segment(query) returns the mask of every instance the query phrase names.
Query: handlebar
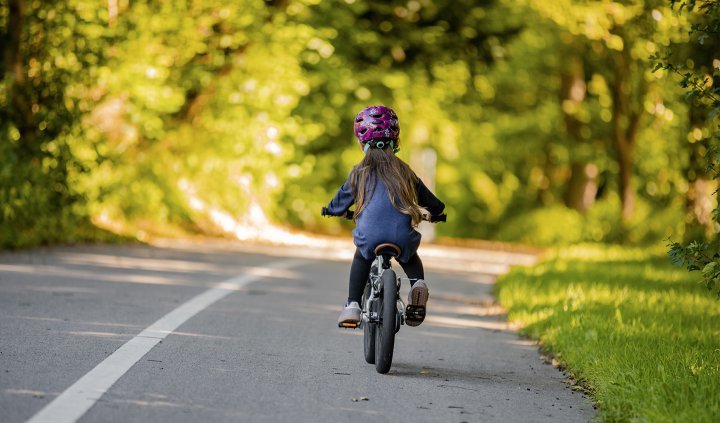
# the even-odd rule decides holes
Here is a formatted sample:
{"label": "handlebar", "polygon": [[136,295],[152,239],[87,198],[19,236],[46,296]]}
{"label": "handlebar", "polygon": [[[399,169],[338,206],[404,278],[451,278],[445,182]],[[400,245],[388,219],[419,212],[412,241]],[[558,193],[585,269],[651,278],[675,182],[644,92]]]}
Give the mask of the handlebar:
{"label": "handlebar", "polygon": [[[428,214],[423,213],[422,220],[424,220],[433,223],[442,222],[446,222],[447,216],[445,213],[440,214],[435,216]],[[342,217],[349,220],[352,220],[354,216],[354,211],[348,209],[343,215],[337,216],[333,215],[329,215],[327,207],[322,207],[321,215],[327,217]]]}
{"label": "handlebar", "polygon": [[447,220],[447,215],[444,213],[441,214],[436,216],[428,215],[423,214],[423,220],[426,220],[432,223],[442,222],[446,222]]}
{"label": "handlebar", "polygon": [[327,217],[342,217],[348,220],[352,220],[354,216],[354,211],[350,210],[348,210],[342,215],[338,216],[329,214],[328,209],[327,207],[322,207],[321,215]]}

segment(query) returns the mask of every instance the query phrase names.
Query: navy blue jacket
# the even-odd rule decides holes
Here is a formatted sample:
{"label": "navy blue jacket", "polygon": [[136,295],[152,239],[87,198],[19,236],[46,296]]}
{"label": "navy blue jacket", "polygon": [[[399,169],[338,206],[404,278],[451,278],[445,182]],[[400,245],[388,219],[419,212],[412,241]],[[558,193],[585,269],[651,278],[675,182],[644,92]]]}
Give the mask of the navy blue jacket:
{"label": "navy blue jacket", "polygon": [[[401,262],[405,263],[416,253],[421,239],[421,234],[412,227],[411,217],[395,209],[390,201],[388,191],[380,179],[376,177],[376,183],[373,191],[360,215],[356,216],[356,227],[353,231],[354,243],[365,259],[370,260],[375,259],[374,248],[381,243],[392,243],[398,245],[401,249],[401,254],[397,259]],[[335,196],[330,202],[327,208],[329,215],[341,216],[356,202],[351,189],[349,176],[345,183],[341,186]],[[424,208],[433,216],[440,215],[446,206],[424,184],[418,177],[416,188],[419,205]]]}

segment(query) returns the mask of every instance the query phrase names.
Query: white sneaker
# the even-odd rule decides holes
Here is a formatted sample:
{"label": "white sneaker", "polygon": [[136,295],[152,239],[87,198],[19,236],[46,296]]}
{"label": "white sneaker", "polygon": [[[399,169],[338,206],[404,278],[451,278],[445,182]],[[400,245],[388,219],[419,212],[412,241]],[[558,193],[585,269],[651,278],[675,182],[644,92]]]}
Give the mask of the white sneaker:
{"label": "white sneaker", "polygon": [[341,327],[355,327],[360,324],[361,318],[361,313],[362,311],[358,303],[353,301],[349,303],[344,306],[338,319],[338,325]]}

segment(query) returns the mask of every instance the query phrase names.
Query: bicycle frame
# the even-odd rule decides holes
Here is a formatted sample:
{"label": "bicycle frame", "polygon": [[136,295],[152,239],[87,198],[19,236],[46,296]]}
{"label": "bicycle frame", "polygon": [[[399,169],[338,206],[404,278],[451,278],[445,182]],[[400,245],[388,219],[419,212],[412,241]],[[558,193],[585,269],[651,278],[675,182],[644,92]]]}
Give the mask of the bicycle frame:
{"label": "bicycle frame", "polygon": [[[375,323],[379,322],[379,317],[376,312],[371,312],[373,309],[372,305],[379,297],[382,293],[381,277],[386,270],[391,268],[391,256],[379,255],[374,260],[371,265],[370,275],[367,283],[370,285],[370,296],[366,298],[362,308],[362,323]],[[405,316],[405,303],[398,295],[397,304],[397,308],[401,318],[401,324],[404,324]],[[396,285],[398,293],[400,289],[400,278],[398,278]]]}

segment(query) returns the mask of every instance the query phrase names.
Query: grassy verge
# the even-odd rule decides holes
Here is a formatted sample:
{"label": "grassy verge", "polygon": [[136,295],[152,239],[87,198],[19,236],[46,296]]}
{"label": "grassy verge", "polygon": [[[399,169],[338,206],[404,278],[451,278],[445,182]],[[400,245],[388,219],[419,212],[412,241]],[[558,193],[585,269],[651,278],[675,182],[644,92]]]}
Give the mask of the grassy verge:
{"label": "grassy verge", "polygon": [[515,269],[498,281],[497,292],[499,300],[509,311],[509,320],[522,322],[525,334],[536,339],[588,390],[598,407],[599,417],[606,421],[659,421],[720,422],[720,302],[696,282],[699,276],[670,266],[662,248],[650,249],[633,249],[616,247],[580,246],[563,249],[534,267]]}

